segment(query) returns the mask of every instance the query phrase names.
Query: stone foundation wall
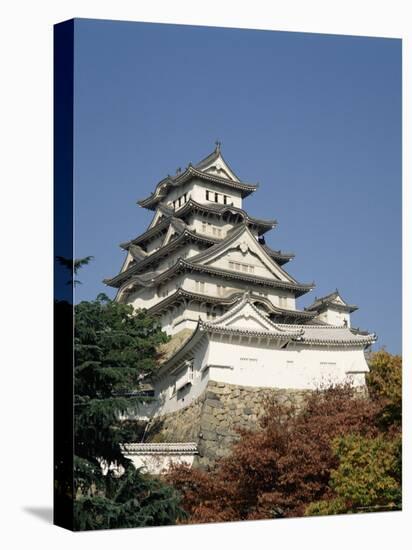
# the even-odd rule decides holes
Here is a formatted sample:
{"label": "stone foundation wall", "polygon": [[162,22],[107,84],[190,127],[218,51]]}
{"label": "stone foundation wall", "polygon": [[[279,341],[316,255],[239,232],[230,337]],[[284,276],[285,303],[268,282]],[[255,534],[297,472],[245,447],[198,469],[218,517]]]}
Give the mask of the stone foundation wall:
{"label": "stone foundation wall", "polygon": [[264,412],[264,405],[267,400],[302,407],[310,390],[290,390],[247,387],[209,381],[205,391],[201,396],[187,407],[176,412],[156,418],[149,426],[146,441],[159,442],[187,442],[192,441],[198,444],[199,454],[195,461],[194,466],[205,467],[213,464],[215,460],[229,454],[231,445],[240,437],[236,429],[258,429],[260,420]]}

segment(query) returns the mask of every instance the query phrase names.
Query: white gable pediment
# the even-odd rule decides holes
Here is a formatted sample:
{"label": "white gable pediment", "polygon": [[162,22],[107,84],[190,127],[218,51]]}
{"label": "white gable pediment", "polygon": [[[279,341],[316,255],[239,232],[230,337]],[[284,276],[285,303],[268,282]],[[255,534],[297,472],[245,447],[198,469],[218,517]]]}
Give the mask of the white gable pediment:
{"label": "white gable pediment", "polygon": [[337,295],[331,302],[339,305],[346,305],[346,302],[339,296],[341,295]]}
{"label": "white gable pediment", "polygon": [[148,228],[149,229],[153,228],[156,225],[163,219],[164,215],[161,211],[160,209],[157,209]]}
{"label": "white gable pediment", "polygon": [[[273,322],[250,301],[250,297],[247,291],[238,302],[224,314],[214,321],[209,323],[209,325],[219,328],[234,329],[255,332],[277,334],[282,335],[286,332]],[[299,332],[299,330],[291,331],[288,328],[287,333]]]}
{"label": "white gable pediment", "polygon": [[223,158],[220,154],[217,158],[201,168],[202,172],[208,173],[234,181],[239,181],[239,180]]}
{"label": "white gable pediment", "polygon": [[209,266],[228,270],[232,269],[239,272],[260,276],[274,278],[281,281],[290,282],[295,282],[293,278],[277,265],[266,253],[246,226],[235,239],[229,239],[214,247],[211,247],[206,253],[199,255],[198,263]]}
{"label": "white gable pediment", "polygon": [[162,243],[162,246],[164,246],[170,242],[172,238],[176,233],[175,229],[171,226],[169,226],[164,239]]}
{"label": "white gable pediment", "polygon": [[267,320],[260,316],[258,317],[255,312],[249,311],[241,311],[232,318],[227,320],[224,326],[229,328],[233,328],[246,329],[256,331],[269,331],[273,330],[273,326],[267,322]]}

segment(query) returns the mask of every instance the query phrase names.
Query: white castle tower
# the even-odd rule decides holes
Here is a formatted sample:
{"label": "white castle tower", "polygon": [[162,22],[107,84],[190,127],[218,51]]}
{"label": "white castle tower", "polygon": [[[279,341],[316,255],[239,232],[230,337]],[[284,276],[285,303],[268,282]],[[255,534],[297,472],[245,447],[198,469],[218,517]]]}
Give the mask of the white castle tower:
{"label": "white castle tower", "polygon": [[368,368],[363,351],[376,340],[375,335],[351,329],[350,315],[357,307],[346,303],[337,292],[315,300],[311,306],[303,310],[297,308],[296,299],[312,290],[315,284],[299,283],[283,268],[294,256],[271,248],[265,244],[264,234],[276,226],[276,220],[265,220],[250,216],[243,207],[243,200],[257,189],[257,185],[241,181],[225,160],[218,142],[216,149],[200,162],[160,181],[151,195],[137,204],[155,213],[145,233],[121,245],[127,255],[120,273],[104,283],[118,289],[116,300],[141,308],[158,317],[164,330],[172,337],[153,385],[155,400],[149,415],[165,415],[187,407],[202,395],[210,382],[254,388],[309,390],[321,385],[351,381],[356,386],[363,386]]}

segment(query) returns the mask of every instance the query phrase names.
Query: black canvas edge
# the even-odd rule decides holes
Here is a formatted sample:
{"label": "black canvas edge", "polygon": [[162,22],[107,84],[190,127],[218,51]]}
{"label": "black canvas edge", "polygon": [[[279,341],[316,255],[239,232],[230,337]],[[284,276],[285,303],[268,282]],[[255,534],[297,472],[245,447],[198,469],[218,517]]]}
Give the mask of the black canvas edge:
{"label": "black canvas edge", "polygon": [[63,266],[57,260],[58,255],[67,259],[74,259],[73,230],[73,215],[74,193],[73,188],[74,132],[73,128],[74,92],[74,19],[54,25],[53,85],[54,89],[54,166],[53,170],[54,186],[54,378],[53,386],[54,392],[54,501],[53,524],[73,531],[73,470],[74,450],[73,431],[73,330],[74,310],[73,289],[74,280],[72,268]]}

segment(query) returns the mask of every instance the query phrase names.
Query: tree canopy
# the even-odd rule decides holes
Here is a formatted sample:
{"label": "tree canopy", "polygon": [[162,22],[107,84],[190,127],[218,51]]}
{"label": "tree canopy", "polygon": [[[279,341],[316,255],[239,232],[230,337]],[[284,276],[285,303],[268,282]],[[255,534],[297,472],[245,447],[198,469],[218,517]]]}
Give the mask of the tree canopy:
{"label": "tree canopy", "polygon": [[131,306],[112,302],[101,294],[94,302],[82,302],[75,307],[75,372],[74,376],[75,438],[75,500],[74,504],[75,524],[77,529],[93,529],[172,524],[182,515],[177,492],[159,480],[137,470],[121,452],[121,444],[135,439],[136,433],[122,417],[136,411],[143,398],[139,393],[143,383],[156,367],[156,347],[167,340],[156,321],[143,311],[135,312]]}

